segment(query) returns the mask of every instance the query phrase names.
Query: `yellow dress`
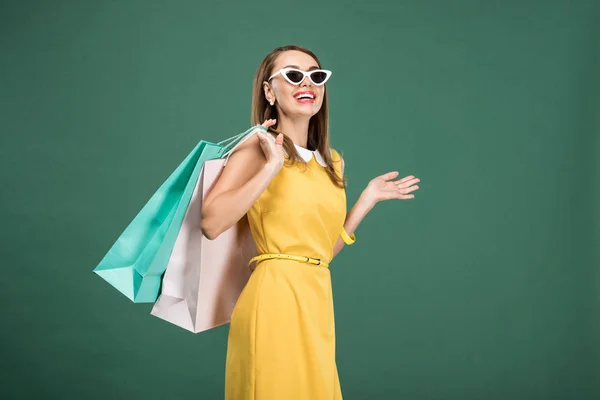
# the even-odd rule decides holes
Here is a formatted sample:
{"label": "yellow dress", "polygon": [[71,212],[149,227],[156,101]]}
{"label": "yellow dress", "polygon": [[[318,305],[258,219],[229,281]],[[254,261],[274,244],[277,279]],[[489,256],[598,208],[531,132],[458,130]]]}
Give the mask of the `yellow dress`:
{"label": "yellow dress", "polygon": [[[232,312],[228,341],[226,363],[225,400],[338,400],[342,398],[335,358],[335,329],[331,279],[329,267],[286,259],[267,259],[257,263]],[[327,174],[320,154],[296,145],[297,149],[308,165],[299,162],[293,166],[284,165],[247,213],[248,221],[259,253],[280,253],[318,258],[329,264],[333,256],[333,247],[343,226],[346,215],[346,191],[334,185]],[[341,157],[332,149],[335,170],[340,175]]]}

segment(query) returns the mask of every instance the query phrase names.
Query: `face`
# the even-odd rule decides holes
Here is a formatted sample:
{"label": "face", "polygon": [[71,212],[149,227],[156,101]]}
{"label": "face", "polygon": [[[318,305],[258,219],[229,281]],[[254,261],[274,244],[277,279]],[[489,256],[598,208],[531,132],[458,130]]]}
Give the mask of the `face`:
{"label": "face", "polygon": [[[325,90],[325,85],[319,86],[313,84],[307,75],[299,85],[294,85],[290,83],[279,73],[268,82],[264,82],[263,85],[265,96],[268,102],[275,100],[274,107],[278,107],[279,111],[288,116],[293,117],[307,117],[309,118],[318,113],[321,107]],[[309,55],[300,51],[284,51],[277,58],[272,73],[273,74],[283,68],[288,67],[296,68],[306,72],[320,68],[319,67],[316,60]]]}

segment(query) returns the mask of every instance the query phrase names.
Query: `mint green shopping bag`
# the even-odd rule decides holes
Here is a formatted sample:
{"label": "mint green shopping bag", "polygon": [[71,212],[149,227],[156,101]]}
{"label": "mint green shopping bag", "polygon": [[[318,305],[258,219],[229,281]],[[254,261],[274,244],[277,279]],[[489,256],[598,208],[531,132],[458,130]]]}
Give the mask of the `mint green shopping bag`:
{"label": "mint green shopping bag", "polygon": [[161,281],[166,268],[204,162],[210,160],[229,156],[237,146],[259,131],[267,131],[264,126],[257,125],[244,132],[217,143],[201,140],[191,152],[152,196],[123,232],[93,271],[135,303],[154,303],[160,292]]}

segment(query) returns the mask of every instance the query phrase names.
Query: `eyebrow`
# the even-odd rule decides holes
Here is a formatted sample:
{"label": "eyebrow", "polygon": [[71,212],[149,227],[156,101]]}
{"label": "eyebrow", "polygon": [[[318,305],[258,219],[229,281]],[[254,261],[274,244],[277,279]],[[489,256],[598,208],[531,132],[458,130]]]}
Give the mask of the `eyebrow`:
{"label": "eyebrow", "polygon": [[[295,65],[288,65],[283,68],[289,68],[289,67],[298,69],[302,69],[299,66]],[[317,66],[312,66],[308,68],[308,71],[317,69],[321,69]]]}

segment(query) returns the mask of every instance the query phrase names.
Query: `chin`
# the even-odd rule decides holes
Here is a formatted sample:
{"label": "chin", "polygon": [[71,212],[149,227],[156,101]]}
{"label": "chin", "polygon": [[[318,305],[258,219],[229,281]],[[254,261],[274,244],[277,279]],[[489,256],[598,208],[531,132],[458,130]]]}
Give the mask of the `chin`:
{"label": "chin", "polygon": [[313,112],[309,113],[303,113],[297,114],[301,117],[306,118],[311,118],[317,114],[319,112]]}
{"label": "chin", "polygon": [[316,108],[318,109],[304,110],[298,110],[295,114],[299,116],[302,117],[310,118],[316,115],[320,110],[320,108]]}

